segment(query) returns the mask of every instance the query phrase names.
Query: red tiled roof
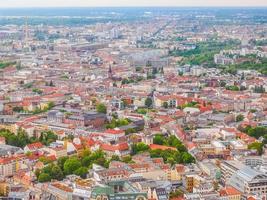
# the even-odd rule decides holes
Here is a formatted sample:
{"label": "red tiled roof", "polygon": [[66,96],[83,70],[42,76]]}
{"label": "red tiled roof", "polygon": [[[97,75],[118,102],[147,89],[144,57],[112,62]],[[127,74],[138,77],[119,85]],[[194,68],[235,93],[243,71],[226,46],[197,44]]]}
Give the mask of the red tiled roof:
{"label": "red tiled roof", "polygon": [[115,145],[105,144],[101,144],[101,149],[103,149],[105,151],[116,151],[116,150],[120,151],[124,151],[129,149],[129,147],[127,143],[122,143]]}
{"label": "red tiled roof", "polygon": [[39,149],[43,147],[43,144],[40,142],[35,142],[37,143],[28,144],[27,147],[31,150],[35,150]]}
{"label": "red tiled roof", "polygon": [[186,142],[185,144],[188,150],[190,150],[196,147],[196,144],[193,142]]}
{"label": "red tiled roof", "polygon": [[227,187],[220,190],[220,196],[230,196],[237,195],[241,195],[241,192],[234,188],[235,187],[228,186]]}

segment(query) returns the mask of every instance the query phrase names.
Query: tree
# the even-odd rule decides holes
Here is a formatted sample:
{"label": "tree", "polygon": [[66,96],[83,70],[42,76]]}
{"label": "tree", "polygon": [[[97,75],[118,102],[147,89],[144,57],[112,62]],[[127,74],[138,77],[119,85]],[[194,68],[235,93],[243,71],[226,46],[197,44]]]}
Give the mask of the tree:
{"label": "tree", "polygon": [[64,168],[64,163],[69,159],[67,158],[69,157],[66,156],[58,158],[57,163],[58,165],[61,169],[62,171]]}
{"label": "tree", "polygon": [[267,134],[267,128],[265,127],[259,126],[254,128],[250,127],[246,130],[245,130],[247,134],[258,139],[259,138]]}
{"label": "tree", "polygon": [[224,87],[227,89],[225,90],[238,91],[240,90],[238,86],[234,85],[230,85],[232,86],[228,86]]}
{"label": "tree", "polygon": [[74,174],[81,177],[82,178],[86,178],[87,172],[88,174],[88,169],[85,167],[80,167],[80,168],[74,171]]}
{"label": "tree", "polygon": [[132,162],[132,157],[128,155],[129,156],[126,156],[122,158],[122,162],[128,163]]}
{"label": "tree", "polygon": [[149,150],[149,146],[141,142],[142,143],[134,144],[132,146],[132,154],[134,155],[139,153],[148,151]]}
{"label": "tree", "polygon": [[101,157],[97,159],[94,161],[95,164],[100,165],[105,167],[106,165],[107,160],[103,157]]}
{"label": "tree", "polygon": [[66,161],[64,164],[64,174],[68,175],[71,174],[82,166],[81,161],[76,157],[72,157],[67,160]]}
{"label": "tree", "polygon": [[41,173],[41,170],[37,168],[35,171],[35,176],[38,178]]}
{"label": "tree", "polygon": [[13,109],[14,112],[22,112],[23,111],[23,107],[19,106],[15,106]]}
{"label": "tree", "polygon": [[183,191],[180,189],[176,189],[176,190],[171,192],[169,197],[171,198],[169,199],[176,198],[182,196],[183,196]]}
{"label": "tree", "polygon": [[51,176],[49,174],[45,173],[41,173],[38,178],[38,181],[42,183],[44,182],[48,182],[51,181]]}
{"label": "tree", "polygon": [[151,98],[150,97],[146,98],[145,103],[145,104],[147,108],[151,108],[153,104],[153,102]]}
{"label": "tree", "polygon": [[64,176],[64,175],[61,169],[58,165],[54,165],[52,168],[51,173],[51,177],[53,177],[53,179],[60,180],[58,181],[63,180]]}
{"label": "tree", "polygon": [[120,161],[120,159],[118,155],[112,155],[111,159],[109,160],[114,161]]}
{"label": "tree", "polygon": [[87,156],[90,156],[91,153],[89,149],[87,148],[85,149],[84,149],[81,155],[82,159],[83,158]]}
{"label": "tree", "polygon": [[48,158],[50,157],[42,156],[39,158],[39,161],[45,164],[45,165],[49,163],[51,163],[51,159]]}
{"label": "tree", "polygon": [[53,164],[49,164],[42,169],[42,173],[45,173],[50,175],[51,173],[52,175],[52,169],[54,165]]}
{"label": "tree", "polygon": [[186,164],[192,163],[196,161],[195,160],[193,156],[187,152],[183,152],[181,158],[182,156],[182,162]]}
{"label": "tree", "polygon": [[54,84],[52,80],[51,80],[49,84],[50,87],[54,87]]}
{"label": "tree", "polygon": [[82,165],[86,167],[89,167],[91,164],[93,160],[90,156],[86,156],[82,158]]}
{"label": "tree", "polygon": [[163,105],[163,106],[166,110],[168,107],[168,102],[164,102]]}
{"label": "tree", "polygon": [[49,145],[50,143],[55,142],[58,138],[58,136],[51,131],[45,131],[43,132],[42,132],[39,139],[41,143],[45,145]]}
{"label": "tree", "polygon": [[258,150],[256,151],[259,153],[257,154],[262,155],[263,151],[263,148],[264,144],[259,142],[255,142],[253,143],[249,145],[248,144],[248,149]]}
{"label": "tree", "polygon": [[244,116],[242,114],[238,114],[240,115],[237,115],[236,120],[236,122],[240,122],[244,120]]}
{"label": "tree", "polygon": [[154,144],[163,145],[164,141],[164,139],[162,135],[156,134],[158,135],[155,135],[154,139],[153,137],[153,142]]}
{"label": "tree", "polygon": [[142,108],[138,108],[140,109],[137,109],[137,113],[139,114],[146,115],[147,114],[147,110]]}
{"label": "tree", "polygon": [[105,105],[101,103],[96,106],[97,112],[106,114],[107,113],[107,109]]}

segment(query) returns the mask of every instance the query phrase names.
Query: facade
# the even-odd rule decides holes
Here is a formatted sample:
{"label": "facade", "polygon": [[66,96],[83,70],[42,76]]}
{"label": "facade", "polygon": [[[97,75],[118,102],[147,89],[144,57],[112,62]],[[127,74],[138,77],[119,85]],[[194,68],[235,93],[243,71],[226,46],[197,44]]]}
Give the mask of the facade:
{"label": "facade", "polygon": [[110,181],[104,186],[98,186],[94,188],[93,189],[91,195],[91,200],[114,200],[118,199],[137,200],[147,200],[147,194],[136,189],[133,185],[126,181]]}
{"label": "facade", "polygon": [[221,164],[221,171],[222,181],[224,184],[228,182],[228,181],[236,171],[237,171],[243,167],[244,167],[244,164],[240,163],[242,162],[234,161],[223,161]]}
{"label": "facade", "polygon": [[18,171],[21,169],[21,165],[23,164],[23,159],[14,157],[7,157],[5,158],[0,158],[0,176],[7,177],[12,176]]}
{"label": "facade", "polygon": [[258,171],[246,166],[246,167],[243,168],[237,171],[233,174],[228,182],[230,185],[238,190],[243,193],[250,194],[250,193],[255,194],[267,194],[267,175],[259,171]]}

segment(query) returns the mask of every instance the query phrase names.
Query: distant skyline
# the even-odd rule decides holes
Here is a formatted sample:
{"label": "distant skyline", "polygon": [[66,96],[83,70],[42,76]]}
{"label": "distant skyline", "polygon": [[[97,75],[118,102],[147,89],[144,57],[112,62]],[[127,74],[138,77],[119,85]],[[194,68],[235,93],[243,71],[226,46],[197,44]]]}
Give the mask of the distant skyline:
{"label": "distant skyline", "polygon": [[28,7],[134,7],[149,6],[153,7],[162,6],[188,7],[256,7],[267,6],[267,0],[0,0],[0,8],[12,8],[21,7],[19,8]]}

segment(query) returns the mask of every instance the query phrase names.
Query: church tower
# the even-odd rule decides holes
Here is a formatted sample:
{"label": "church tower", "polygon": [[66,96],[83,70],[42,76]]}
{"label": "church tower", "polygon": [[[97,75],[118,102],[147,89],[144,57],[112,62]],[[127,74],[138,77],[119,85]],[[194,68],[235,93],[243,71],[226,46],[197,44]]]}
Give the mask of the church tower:
{"label": "church tower", "polygon": [[110,79],[112,79],[113,75],[111,64],[109,64],[108,77]]}

